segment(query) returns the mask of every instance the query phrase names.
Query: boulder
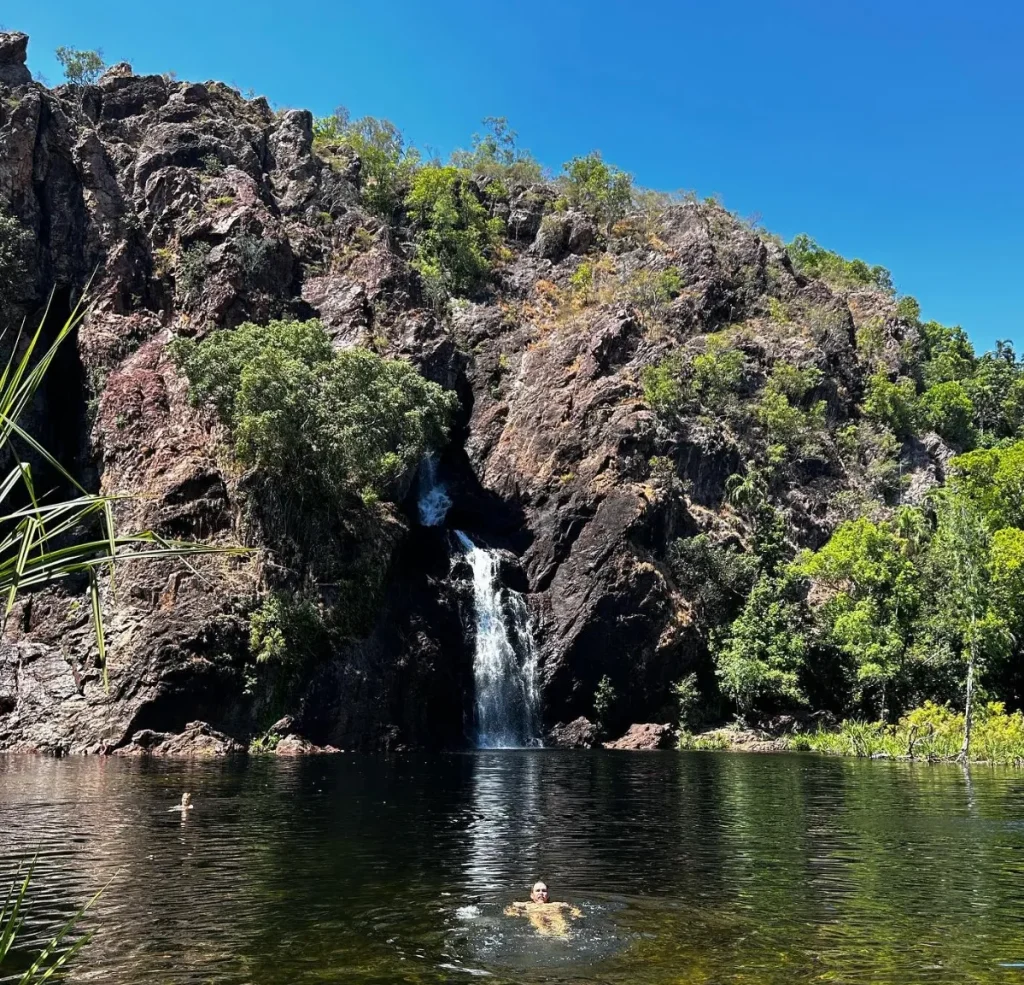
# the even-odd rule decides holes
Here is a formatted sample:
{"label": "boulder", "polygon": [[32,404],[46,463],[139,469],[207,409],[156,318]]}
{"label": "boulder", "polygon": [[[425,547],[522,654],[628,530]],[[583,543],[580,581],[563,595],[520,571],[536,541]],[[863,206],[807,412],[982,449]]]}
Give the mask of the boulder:
{"label": "boulder", "polygon": [[184,731],[178,734],[162,733],[147,729],[136,732],[128,746],[116,750],[116,754],[127,756],[148,756],[168,758],[215,758],[246,753],[245,746],[204,722],[196,721],[187,724]]}
{"label": "boulder", "polygon": [[311,755],[339,753],[341,750],[329,745],[319,746],[295,734],[289,734],[280,740],[275,749],[276,756],[289,757]]}
{"label": "boulder", "polygon": [[11,86],[25,85],[31,83],[31,74],[25,65],[28,40],[28,36],[20,32],[0,32],[0,84]]}
{"label": "boulder", "polygon": [[585,717],[581,716],[571,722],[557,724],[549,730],[546,739],[547,745],[563,748],[594,748],[599,742],[599,728]]}
{"label": "boulder", "polygon": [[647,751],[671,748],[675,746],[676,737],[675,732],[669,724],[633,724],[624,736],[614,741],[604,743],[604,748],[619,750]]}

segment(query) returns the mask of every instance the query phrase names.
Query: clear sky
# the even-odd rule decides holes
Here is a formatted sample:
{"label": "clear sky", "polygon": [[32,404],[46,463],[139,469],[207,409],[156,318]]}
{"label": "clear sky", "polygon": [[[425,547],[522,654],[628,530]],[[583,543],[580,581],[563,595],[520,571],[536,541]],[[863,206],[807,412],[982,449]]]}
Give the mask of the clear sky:
{"label": "clear sky", "polygon": [[277,107],[307,107],[322,115],[343,103],[355,114],[388,117],[417,145],[444,154],[467,143],[484,115],[507,115],[523,146],[556,171],[571,155],[597,149],[647,187],[721,194],[726,206],[744,215],[759,213],[765,226],[787,238],[804,231],[831,249],[890,267],[899,291],[917,296],[925,317],[964,325],[981,351],[1002,337],[1024,345],[1024,4],[1018,0],[588,0],[290,0],[176,0],[172,4],[135,0],[5,0],[0,17],[5,27],[30,33],[29,66],[54,85],[61,77],[52,53],[59,44],[101,49],[108,63],[127,59],[139,73],[173,71],[182,79],[218,79],[264,94]]}

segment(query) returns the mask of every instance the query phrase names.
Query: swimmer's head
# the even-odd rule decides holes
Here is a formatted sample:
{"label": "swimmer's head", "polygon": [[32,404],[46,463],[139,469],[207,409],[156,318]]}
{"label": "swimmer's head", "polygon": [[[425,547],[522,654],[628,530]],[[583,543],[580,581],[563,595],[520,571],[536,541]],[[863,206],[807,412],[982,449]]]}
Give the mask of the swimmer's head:
{"label": "swimmer's head", "polygon": [[548,902],[548,888],[544,882],[538,880],[534,885],[531,891],[531,901],[538,903],[544,903]]}

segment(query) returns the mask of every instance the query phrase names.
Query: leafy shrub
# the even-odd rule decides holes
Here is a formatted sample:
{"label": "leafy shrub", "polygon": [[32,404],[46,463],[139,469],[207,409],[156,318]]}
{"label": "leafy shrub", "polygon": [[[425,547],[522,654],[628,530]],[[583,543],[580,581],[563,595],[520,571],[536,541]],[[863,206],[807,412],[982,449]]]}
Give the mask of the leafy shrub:
{"label": "leafy shrub", "polygon": [[906,295],[899,299],[896,306],[896,315],[903,320],[913,324],[917,324],[920,318],[920,305],[914,297]]}
{"label": "leafy shrub", "polygon": [[971,448],[975,441],[974,416],[975,408],[963,384],[956,380],[935,384],[925,391],[920,400],[921,419],[925,426],[935,431],[948,442],[961,449]]}
{"label": "leafy shrub", "polygon": [[250,618],[250,653],[255,663],[282,666],[303,664],[319,650],[324,632],[323,616],[316,605],[310,600],[277,592],[266,595]]}
{"label": "leafy shrub", "polygon": [[203,173],[211,177],[221,176],[225,169],[225,165],[215,153],[211,152],[204,155],[201,159],[201,166]]}
{"label": "leafy shrub", "polygon": [[893,289],[891,274],[886,268],[879,265],[870,266],[860,259],[848,260],[837,253],[823,248],[805,234],[800,234],[786,247],[790,257],[798,271],[808,277],[819,278],[840,287],[853,288],[866,286],[878,288],[891,293]]}
{"label": "leafy shrub", "polygon": [[825,401],[818,401],[805,411],[798,404],[820,381],[822,373],[814,368],[800,369],[788,363],[778,362],[774,366],[763,394],[755,410],[756,417],[763,429],[770,446],[769,453],[773,460],[790,453],[813,454],[819,450],[825,430]]}
{"label": "leafy shrub", "polygon": [[31,244],[31,235],[15,217],[0,208],[0,308],[5,308],[12,303],[19,294],[19,287],[24,288],[23,283],[28,276],[27,260]]}
{"label": "leafy shrub", "polygon": [[178,258],[175,269],[175,287],[178,298],[184,304],[194,304],[200,300],[207,275],[207,260],[212,248],[209,243],[197,242],[185,248]]}
{"label": "leafy shrub", "polygon": [[[964,733],[964,714],[952,711],[948,706],[926,701],[923,705],[908,712],[893,727],[880,722],[844,721],[837,731],[820,730],[803,737],[812,750],[834,755],[920,759],[953,759],[959,755]],[[1024,761],[1024,715],[1019,711],[1008,714],[1002,702],[989,702],[976,709],[972,731],[972,759],[976,761],[1019,764]]]}
{"label": "leafy shrub", "polygon": [[[274,592],[265,596],[250,617],[250,656],[253,664],[248,671],[247,689],[260,703],[259,711],[264,719],[276,719],[295,698],[311,667],[326,657],[332,650],[332,635],[321,607],[310,599],[282,592]],[[269,733],[256,742],[257,751],[272,751],[280,737]]]}
{"label": "leafy shrub", "polygon": [[604,162],[597,151],[582,157],[576,157],[565,163],[561,180],[564,204],[588,212],[609,228],[627,212],[632,201],[633,193],[632,176]]}
{"label": "leafy shrub", "polygon": [[646,401],[662,417],[671,417],[695,410],[711,414],[721,414],[733,410],[742,387],[746,365],[746,357],[742,351],[731,344],[726,335],[718,334],[706,337],[704,352],[688,359],[680,352],[672,353],[658,364],[644,368],[641,379]]}
{"label": "leafy shrub", "polygon": [[899,377],[894,383],[884,370],[879,370],[868,379],[864,410],[866,415],[872,420],[889,428],[898,436],[902,438],[908,437],[914,432],[917,407],[917,395],[914,381],[906,377]]}
{"label": "leafy shrub", "polygon": [[730,545],[715,544],[705,533],[693,537],[677,539],[671,546],[668,553],[669,564],[676,582],[699,616],[708,625],[720,624],[729,620],[746,597],[756,573],[756,559],[740,552]]}
{"label": "leafy shrub", "polygon": [[491,257],[502,233],[501,220],[489,218],[486,209],[477,197],[467,172],[453,167],[431,167],[423,167],[415,176],[406,203],[410,217],[417,226],[417,252],[413,264],[423,278],[432,297],[439,298],[449,294],[465,294],[477,288],[489,274]]}
{"label": "leafy shrub", "polygon": [[678,724],[680,729],[688,731],[692,729],[699,720],[701,696],[695,673],[689,673],[671,686],[672,693],[676,700],[678,709]]}
{"label": "leafy shrub", "polygon": [[471,151],[457,150],[452,153],[450,162],[453,166],[491,179],[507,188],[525,186],[542,181],[542,168],[532,156],[516,147],[517,132],[509,128],[507,118],[488,116],[482,121],[486,129],[485,134],[473,134]]}
{"label": "leafy shrub", "polygon": [[607,731],[610,725],[614,708],[618,700],[618,694],[607,674],[600,679],[596,689],[593,702],[595,721],[603,733]]}
{"label": "leafy shrub", "polygon": [[357,492],[370,496],[386,496],[412,472],[425,452],[443,443],[456,402],[455,395],[422,378],[409,363],[383,358],[363,349],[334,350],[320,322],[276,321],[264,326],[246,323],[234,330],[215,332],[201,342],[177,340],[171,353],[188,378],[193,402],[213,404],[230,432],[240,462],[274,478],[279,486],[301,495],[337,497]]}
{"label": "leafy shrub", "polygon": [[60,45],[56,50],[56,57],[64,72],[65,79],[72,85],[82,85],[94,83],[107,67],[99,50],[83,50]]}
{"label": "leafy shrub", "polygon": [[247,280],[251,283],[258,282],[265,270],[272,250],[272,243],[264,238],[249,234],[243,234],[236,239],[236,246],[238,251],[240,268]]}
{"label": "leafy shrub", "polygon": [[835,435],[838,448],[847,470],[855,474],[860,473],[872,495],[883,497],[899,489],[900,469],[898,457],[900,450],[900,442],[889,428],[862,421],[837,430]]}
{"label": "leafy shrub", "polygon": [[654,271],[644,268],[637,271],[626,280],[623,286],[623,295],[638,313],[643,324],[649,327],[662,317],[666,305],[682,291],[683,283],[682,276],[677,267],[670,267],[660,271]]}
{"label": "leafy shrub", "polygon": [[400,205],[414,173],[420,162],[419,153],[413,148],[406,147],[401,131],[390,121],[367,116],[355,121],[350,121],[348,111],[341,107],[331,116],[318,119],[314,124],[314,148],[330,160],[337,148],[356,154],[361,164],[361,200],[370,211],[390,219]]}

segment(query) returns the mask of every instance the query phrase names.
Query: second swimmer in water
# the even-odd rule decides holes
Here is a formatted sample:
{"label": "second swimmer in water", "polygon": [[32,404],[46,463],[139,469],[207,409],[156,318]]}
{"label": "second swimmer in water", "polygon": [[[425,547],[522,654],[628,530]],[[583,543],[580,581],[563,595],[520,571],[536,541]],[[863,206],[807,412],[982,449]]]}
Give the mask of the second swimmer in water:
{"label": "second swimmer in water", "polygon": [[537,932],[545,936],[567,937],[569,929],[569,918],[575,919],[583,916],[579,909],[564,902],[553,902],[549,900],[548,888],[545,883],[539,881],[533,885],[529,902],[514,902],[504,910],[505,914],[513,916],[526,916]]}

